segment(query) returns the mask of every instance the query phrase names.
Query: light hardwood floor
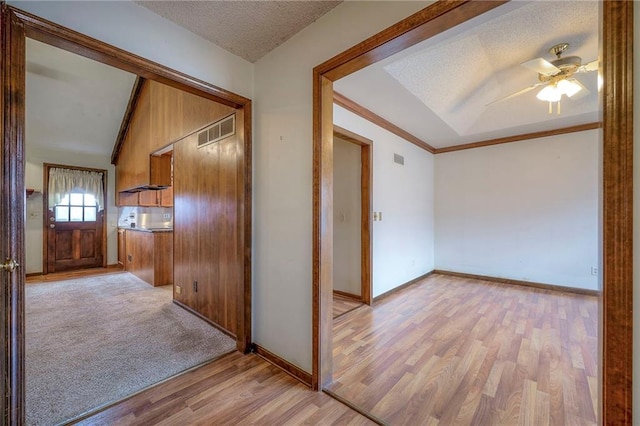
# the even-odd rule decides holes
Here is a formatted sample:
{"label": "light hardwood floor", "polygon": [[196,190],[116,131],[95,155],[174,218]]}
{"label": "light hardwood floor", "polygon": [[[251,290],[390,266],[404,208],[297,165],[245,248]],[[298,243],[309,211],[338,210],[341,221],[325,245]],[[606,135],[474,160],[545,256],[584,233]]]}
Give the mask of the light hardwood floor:
{"label": "light hardwood floor", "polygon": [[325,394],[313,391],[274,366],[254,354],[244,355],[236,352],[225,356],[221,359],[152,388],[79,423],[85,425],[268,425],[375,425],[366,418]]}
{"label": "light hardwood floor", "polygon": [[336,319],[334,323],[334,381],[329,389],[357,406],[394,425],[438,424],[443,425],[589,425],[597,423],[597,399],[598,301],[597,297],[536,289],[433,274],[421,282],[383,300],[373,307],[363,307],[353,314]]}
{"label": "light hardwood floor", "polygon": [[363,303],[342,295],[334,293],[333,296],[333,318],[335,319],[340,316],[357,308],[364,305]]}

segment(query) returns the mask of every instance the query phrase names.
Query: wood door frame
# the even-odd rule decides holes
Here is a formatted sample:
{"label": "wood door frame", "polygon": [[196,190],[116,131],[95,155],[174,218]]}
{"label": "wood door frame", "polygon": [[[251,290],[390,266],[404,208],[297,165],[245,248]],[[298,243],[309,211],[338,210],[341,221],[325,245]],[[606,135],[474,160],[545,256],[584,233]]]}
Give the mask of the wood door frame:
{"label": "wood door frame", "polygon": [[[632,418],[633,252],[632,248],[633,226],[633,1],[605,1],[602,5],[602,24],[603,124],[603,302],[601,411],[603,424],[631,424]],[[313,359],[312,384],[315,389],[320,389],[331,380],[332,370],[331,272],[332,266],[332,120],[333,82],[356,71],[505,3],[501,1],[437,1],[437,2],[315,67],[313,71],[313,290]]]}
{"label": "wood door frame", "polygon": [[334,124],[333,129],[333,135],[360,147],[361,171],[360,181],[361,201],[361,289],[359,300],[368,305],[372,305],[372,248],[371,244],[372,234],[372,224],[371,220],[372,210],[372,196],[373,168],[372,155],[373,141]]}
{"label": "wood door frame", "polygon": [[103,213],[102,236],[102,254],[103,258],[102,267],[107,267],[107,229],[106,225],[107,209],[107,197],[108,175],[108,171],[104,169],[99,169],[48,163],[43,163],[43,187],[42,191],[43,197],[43,258],[42,275],[48,275],[48,233],[49,221],[47,220],[48,200],[48,192],[49,172],[51,168],[61,168],[75,170],[88,171],[102,173],[104,205]]}
{"label": "wood door frame", "polygon": [[[128,52],[13,7],[2,2],[1,24],[2,62],[2,118],[3,148],[0,152],[2,187],[0,214],[0,257],[15,259],[20,265],[24,265],[24,228],[25,191],[24,170],[25,166],[24,147],[25,112],[25,39],[28,37],[132,73],[232,107],[236,109],[239,136],[238,165],[238,243],[239,299],[236,307],[238,314],[237,350],[247,352],[251,347],[251,339],[252,179],[252,100]],[[11,273],[0,272],[3,282],[0,305],[2,324],[0,337],[5,343],[0,354],[0,380],[5,393],[0,400],[1,424],[22,425],[25,417],[24,368],[24,269],[20,267]]]}

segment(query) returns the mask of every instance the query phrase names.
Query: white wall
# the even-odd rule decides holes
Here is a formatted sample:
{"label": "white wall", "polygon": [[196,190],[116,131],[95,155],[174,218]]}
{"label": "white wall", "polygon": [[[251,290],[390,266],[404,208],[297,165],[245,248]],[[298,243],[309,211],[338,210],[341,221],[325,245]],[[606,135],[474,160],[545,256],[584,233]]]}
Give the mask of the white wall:
{"label": "white wall", "polygon": [[326,60],[426,6],[426,2],[375,2],[344,2],[267,55],[255,64],[254,103],[254,238],[253,336],[255,342],[307,371],[311,371],[312,361],[312,90],[312,69]]}
{"label": "white wall", "polygon": [[[367,138],[373,141],[373,211],[382,213],[382,221],[373,221],[372,256],[372,265],[373,297],[377,296],[405,283],[434,269],[434,156],[420,148],[364,119],[334,104],[334,124]],[[394,153],[404,156],[404,166],[394,163]]]}
{"label": "white wall", "polygon": [[95,156],[87,154],[78,154],[71,152],[36,149],[30,148],[27,134],[26,149],[26,158],[25,177],[26,187],[38,190],[41,194],[34,194],[27,201],[25,238],[26,250],[26,273],[35,273],[42,272],[43,250],[43,200],[42,196],[43,186],[43,163],[47,163],[103,169],[107,170],[106,215],[105,215],[107,234],[107,264],[117,264],[117,225],[118,213],[115,204],[115,167],[110,164],[110,156]]}
{"label": "white wall", "polygon": [[334,137],[334,153],[333,230],[334,239],[333,244],[333,289],[356,295],[361,295],[361,226],[362,221],[361,210],[361,147],[356,144]]}
{"label": "white wall", "polygon": [[253,90],[253,68],[252,64],[137,4],[132,1],[24,1],[8,0],[8,4],[120,48],[236,93],[251,98]]}
{"label": "white wall", "polygon": [[582,132],[441,154],[436,155],[435,168],[435,245],[436,249],[435,260],[436,269],[588,289],[600,289],[598,277],[591,274],[591,267],[599,268],[599,191],[601,132],[597,130]]}

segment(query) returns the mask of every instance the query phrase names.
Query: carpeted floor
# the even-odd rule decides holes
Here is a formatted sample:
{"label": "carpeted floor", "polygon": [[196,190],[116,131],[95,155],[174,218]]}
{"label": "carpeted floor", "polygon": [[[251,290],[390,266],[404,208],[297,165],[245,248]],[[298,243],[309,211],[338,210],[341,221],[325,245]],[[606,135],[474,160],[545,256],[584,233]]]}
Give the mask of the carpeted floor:
{"label": "carpeted floor", "polygon": [[95,408],[122,398],[148,386],[189,368],[234,350],[236,345],[233,340],[205,322],[172,303],[171,286],[154,288],[131,274],[123,273],[67,280],[54,283],[30,284],[26,285],[26,416],[28,425],[51,425],[63,422]]}

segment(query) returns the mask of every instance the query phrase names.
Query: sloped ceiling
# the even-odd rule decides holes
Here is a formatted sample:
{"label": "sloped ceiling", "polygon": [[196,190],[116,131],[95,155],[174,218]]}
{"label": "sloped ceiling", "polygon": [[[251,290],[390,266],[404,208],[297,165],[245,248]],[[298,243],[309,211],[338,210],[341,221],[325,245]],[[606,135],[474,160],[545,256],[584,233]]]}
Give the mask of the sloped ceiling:
{"label": "sloped ceiling", "polygon": [[548,104],[534,97],[540,89],[500,102],[492,102],[539,82],[537,73],[519,64],[540,57],[550,61],[556,58],[547,51],[552,45],[566,41],[571,45],[565,55],[580,55],[584,64],[598,58],[599,5],[594,1],[518,2],[509,3],[494,10],[336,82],[334,86],[335,90],[437,148],[537,131],[547,130],[599,121],[598,72],[576,74],[576,78],[588,89],[570,99],[563,97],[560,114],[548,114]]}
{"label": "sloped ceiling", "polygon": [[28,148],[42,148],[79,153],[110,156],[117,136],[136,76],[126,72],[31,39],[27,39],[26,59],[26,143]]}
{"label": "sloped ceiling", "polygon": [[256,61],[342,2],[340,1],[285,1],[264,0],[260,1],[137,1],[136,3],[208,40],[230,52],[252,62]]}

